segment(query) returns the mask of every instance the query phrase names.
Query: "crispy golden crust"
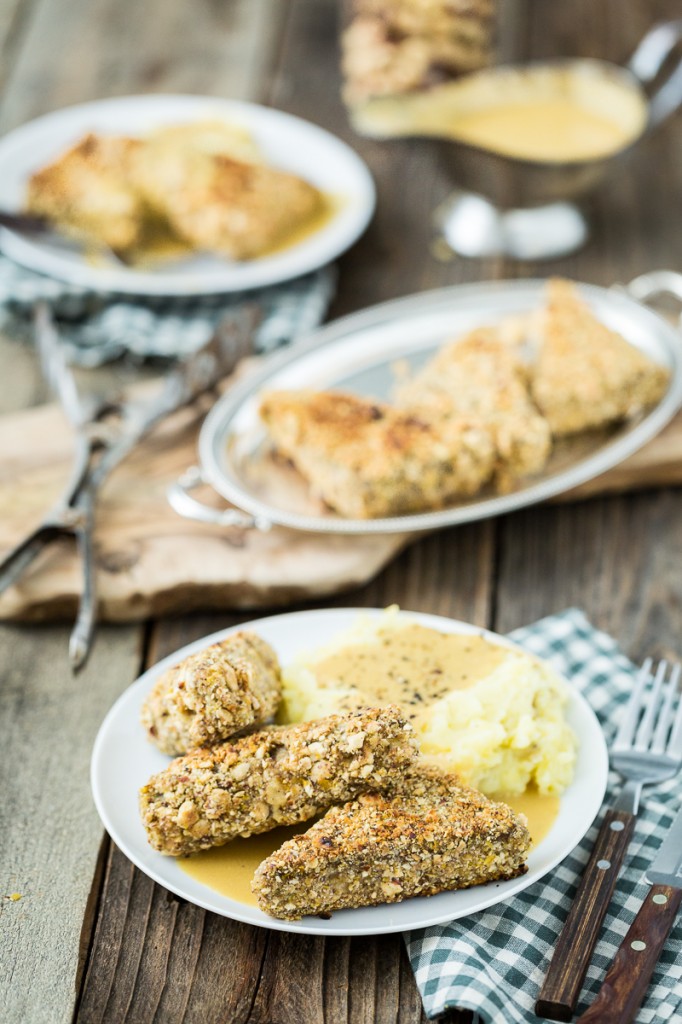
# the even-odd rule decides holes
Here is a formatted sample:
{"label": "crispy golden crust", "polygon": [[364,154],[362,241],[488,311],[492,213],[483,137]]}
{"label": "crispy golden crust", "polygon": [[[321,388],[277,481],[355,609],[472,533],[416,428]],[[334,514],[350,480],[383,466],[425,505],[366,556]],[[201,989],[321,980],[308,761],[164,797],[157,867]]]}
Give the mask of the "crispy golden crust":
{"label": "crispy golden crust", "polygon": [[76,147],[32,176],[28,187],[27,210],[47,217],[65,230],[100,241],[133,261],[167,243],[222,253],[236,259],[251,259],[276,246],[294,229],[305,224],[325,207],[320,191],[296,176],[264,165],[259,150],[247,132],[236,126],[212,121],[170,126],[143,139],[87,135]]}
{"label": "crispy golden crust", "polygon": [[311,218],[322,209],[323,199],[320,192],[301,178],[265,165],[251,153],[245,143],[233,144],[228,138],[223,144],[220,134],[206,130],[197,137],[177,129],[156,134],[138,153],[135,164],[135,182],[147,202],[160,214],[167,218],[176,234],[195,248],[222,253],[236,259],[253,258],[274,247],[295,228]]}
{"label": "crispy golden crust", "polygon": [[398,94],[430,86],[449,78],[484,67],[492,58],[492,19],[495,5],[488,0],[361,0],[352,0],[352,15],[342,36],[342,67],[345,79],[344,98],[351,105],[382,95]]}
{"label": "crispy golden crust", "polygon": [[669,371],[653,361],[597,319],[571,282],[556,280],[549,283],[547,308],[541,318],[540,348],[532,379],[532,393],[555,435],[568,435],[632,417],[662,399],[669,382]]}
{"label": "crispy golden crust", "polygon": [[412,896],[429,895],[518,876],[526,871],[525,860],[531,843],[525,820],[502,803],[494,803],[477,791],[462,785],[452,774],[418,766],[405,775],[396,792],[365,794],[341,807],[333,807],[304,834],[291,839],[259,865],[251,885],[261,909],[275,917],[295,920],[309,914],[326,914],[340,909],[396,902]]}
{"label": "crispy golden crust", "polygon": [[48,218],[66,231],[71,231],[100,240],[112,249],[123,252],[137,247],[141,238],[145,213],[142,201],[130,184],[130,170],[134,155],[141,143],[135,139],[88,134],[75,146],[52,163],[33,174],[28,183],[26,206],[28,211]]}
{"label": "crispy golden crust", "polygon": [[276,654],[266,642],[251,632],[238,632],[185,659],[164,673],[157,681],[142,707],[141,720],[151,740],[165,753],[174,755],[221,742],[245,728],[262,724],[276,712],[281,698],[281,672]]}
{"label": "crispy golden crust", "polygon": [[415,377],[398,388],[395,401],[399,407],[435,421],[446,421],[454,417],[467,417],[482,424],[490,431],[496,450],[496,477],[500,489],[506,489],[515,478],[540,471],[549,457],[551,442],[550,427],[531,401],[527,384],[527,370],[517,354],[516,347],[502,340],[494,330],[478,329],[463,338],[441,348]]}
{"label": "crispy golden crust", "polygon": [[140,792],[140,809],[150,844],[162,853],[178,856],[221,845],[238,836],[247,836],[307,820],[334,804],[348,800],[366,790],[386,789],[413,761],[417,753],[412,730],[396,705],[329,717],[295,726],[268,729],[208,750],[200,750],[174,761],[166,770],[154,776]]}
{"label": "crispy golden crust", "polygon": [[337,392],[271,392],[263,397],[260,412],[278,451],[290,459],[326,503],[347,517],[362,518],[399,515],[442,507],[454,497],[475,494],[489,477],[493,463],[493,449],[488,432],[464,419],[444,424],[430,424],[421,418],[395,410],[384,404]]}

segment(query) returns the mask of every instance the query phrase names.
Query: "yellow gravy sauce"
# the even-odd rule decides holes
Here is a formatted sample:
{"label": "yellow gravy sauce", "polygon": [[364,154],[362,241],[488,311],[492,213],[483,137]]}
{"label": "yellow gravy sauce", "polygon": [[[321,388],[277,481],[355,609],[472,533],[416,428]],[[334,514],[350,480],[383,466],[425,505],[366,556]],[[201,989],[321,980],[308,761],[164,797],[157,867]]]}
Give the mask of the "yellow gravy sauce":
{"label": "yellow gravy sauce", "polygon": [[[295,826],[275,829],[269,832],[246,839],[237,839],[224,846],[179,859],[178,864],[182,870],[196,881],[233,900],[251,906],[258,905],[249,885],[259,864],[290,838],[307,830],[312,822],[308,822]],[[520,795],[505,797],[504,801],[516,811],[526,815],[534,845],[538,845],[549,832],[560,810],[560,797],[542,796],[533,788]]]}
{"label": "yellow gravy sauce", "polygon": [[454,139],[510,157],[543,162],[562,162],[592,160],[617,151],[627,144],[629,136],[619,124],[605,116],[596,113],[570,99],[555,99],[543,101],[505,105],[462,116],[454,116],[447,126],[446,133]]}
{"label": "yellow gravy sauce", "polygon": [[318,210],[309,218],[297,225],[288,232],[284,238],[260,254],[257,258],[261,258],[285,251],[305,241],[324,228],[330,223],[344,205],[344,201],[341,197],[328,194],[323,194],[322,202]]}
{"label": "yellow gravy sauce", "polygon": [[337,705],[340,711],[375,704],[398,703],[410,719],[419,718],[419,712],[445,696],[454,689],[463,689],[474,684],[496,669],[504,661],[507,651],[476,635],[459,635],[443,634],[424,626],[413,624],[396,629],[379,630],[377,641],[352,644],[314,664],[315,680],[321,689],[342,689],[350,692],[339,698]]}
{"label": "yellow gravy sauce", "polygon": [[358,132],[379,138],[387,138],[420,135],[451,139],[511,158],[548,163],[566,163],[596,160],[622,150],[643,132],[647,118],[646,102],[636,88],[591,62],[573,66],[533,65],[491,69],[422,92],[373,99],[353,109],[351,116]]}

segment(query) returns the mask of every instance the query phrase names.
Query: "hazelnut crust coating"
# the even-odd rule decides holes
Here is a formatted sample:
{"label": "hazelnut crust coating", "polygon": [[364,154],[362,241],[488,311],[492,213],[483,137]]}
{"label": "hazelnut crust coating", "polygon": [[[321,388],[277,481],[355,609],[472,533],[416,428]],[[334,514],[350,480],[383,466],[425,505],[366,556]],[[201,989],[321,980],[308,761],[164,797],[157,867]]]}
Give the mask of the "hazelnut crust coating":
{"label": "hazelnut crust coating", "polygon": [[302,391],[270,392],[263,397],[260,412],[278,451],[291,460],[311,485],[314,492],[330,506],[349,518],[365,518],[401,515],[442,507],[455,497],[474,495],[491,475],[494,453],[488,431],[465,419],[437,425],[382,403],[339,392]]}
{"label": "hazelnut crust coating", "polygon": [[64,154],[32,175],[28,183],[26,205],[27,211],[48,218],[65,231],[98,239],[115,251],[126,252],[139,245],[143,234],[144,204],[130,183],[130,170],[140,142],[132,138],[100,136],[90,133]]}
{"label": "hazelnut crust coating", "polygon": [[276,654],[268,644],[255,634],[241,631],[188,657],[164,673],[157,681],[142,707],[141,720],[151,740],[164,752],[173,756],[222,742],[246,728],[263,724],[277,711],[281,698],[281,671]]}
{"label": "hazelnut crust coating", "polygon": [[533,404],[527,385],[527,371],[512,345],[501,339],[494,329],[477,329],[459,340],[446,345],[435,354],[415,377],[397,389],[396,404],[401,408],[438,421],[465,416],[478,421],[490,431],[495,448],[496,472],[497,489],[506,490],[517,477],[538,472],[543,468],[550,454],[551,436],[548,423]]}
{"label": "hazelnut crust coating", "polygon": [[76,146],[31,176],[27,191],[27,211],[49,218],[66,232],[101,242],[131,261],[138,260],[162,242],[220,253],[237,260],[255,258],[283,243],[294,229],[306,225],[326,210],[323,194],[303,178],[265,164],[258,146],[242,128],[211,120],[168,126],[143,139],[87,134]]}
{"label": "hazelnut crust coating", "polygon": [[298,176],[267,165],[240,140],[241,146],[202,146],[201,124],[198,133],[182,132],[175,128],[156,133],[137,154],[134,166],[134,183],[151,208],[167,220],[176,234],[196,249],[220,253],[237,260],[253,259],[274,247],[294,229],[323,210],[323,198],[319,190]]}
{"label": "hazelnut crust coating", "polygon": [[547,308],[540,316],[540,349],[532,377],[532,394],[556,436],[568,435],[629,418],[658,402],[668,389],[670,373],[597,319],[570,281],[554,280],[549,283]]}
{"label": "hazelnut crust coating", "polygon": [[333,804],[346,801],[367,790],[383,790],[394,784],[417,757],[413,731],[396,705],[325,718],[295,726],[271,728],[207,750],[200,750],[176,760],[165,770],[154,776],[140,792],[140,809],[150,844],[161,853],[177,856],[224,844],[236,837],[262,833],[280,825],[291,825],[310,819]]}
{"label": "hazelnut crust coating", "polygon": [[277,918],[296,920],[306,915],[326,914],[341,909],[397,902],[409,897],[429,895],[515,877],[527,871],[525,860],[531,841],[524,817],[458,782],[457,777],[434,768],[416,767],[388,794],[367,793],[344,805],[333,807],[306,832],[286,842],[257,868],[252,885],[261,910]]}
{"label": "hazelnut crust coating", "polygon": [[491,64],[495,6],[493,0],[347,0],[351,17],[342,35],[342,68],[344,75],[344,99],[350,105],[360,104],[377,96],[399,94],[425,88]]}

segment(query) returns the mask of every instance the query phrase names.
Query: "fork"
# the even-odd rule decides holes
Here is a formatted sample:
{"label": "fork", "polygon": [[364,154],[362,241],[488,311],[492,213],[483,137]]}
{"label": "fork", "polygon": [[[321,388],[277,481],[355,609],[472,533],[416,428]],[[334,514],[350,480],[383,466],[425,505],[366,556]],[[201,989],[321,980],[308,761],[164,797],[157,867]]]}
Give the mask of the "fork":
{"label": "fork", "polygon": [[75,250],[82,254],[89,251],[98,252],[120,266],[129,267],[131,261],[122,250],[114,249],[101,240],[76,231],[72,229],[67,233],[46,217],[30,213],[16,212],[0,209],[0,228],[4,228],[24,236],[44,238],[48,241],[58,244],[63,248]]}
{"label": "fork", "polygon": [[611,751],[611,766],[626,780],[612,808],[607,811],[569,913],[556,945],[547,975],[535,1007],[536,1015],[560,1021],[570,1021],[604,917],[612,896],[618,874],[633,833],[643,786],[660,783],[675,776],[682,766],[682,699],[675,705],[682,666],[675,664],[670,671],[667,660],[660,661],[654,674],[652,659],[647,657],[640,670]]}

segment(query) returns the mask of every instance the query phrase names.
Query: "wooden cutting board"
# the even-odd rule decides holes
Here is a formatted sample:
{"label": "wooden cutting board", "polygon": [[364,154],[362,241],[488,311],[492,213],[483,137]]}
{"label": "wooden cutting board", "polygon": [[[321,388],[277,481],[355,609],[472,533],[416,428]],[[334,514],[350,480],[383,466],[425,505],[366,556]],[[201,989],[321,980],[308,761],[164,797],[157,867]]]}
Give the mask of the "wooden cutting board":
{"label": "wooden cutting board", "polygon": [[[199,609],[263,608],[326,596],[366,583],[412,539],[404,535],[355,537],[316,536],[274,527],[269,533],[230,530],[180,518],[167,504],[166,487],[197,460],[196,441],[205,406],[176,413],[136,448],[106,483],[99,498],[95,539],[100,619],[111,621],[134,621],[154,615]],[[0,550],[8,550],[41,519],[66,483],[72,456],[73,435],[58,406],[48,405],[0,417]],[[19,582],[0,597],[0,618],[33,621],[72,617],[81,585],[80,566],[71,541],[49,545]],[[682,483],[682,413],[660,436],[617,468],[559,499],[570,500],[616,491]],[[196,496],[222,507],[226,504],[207,489]]]}

